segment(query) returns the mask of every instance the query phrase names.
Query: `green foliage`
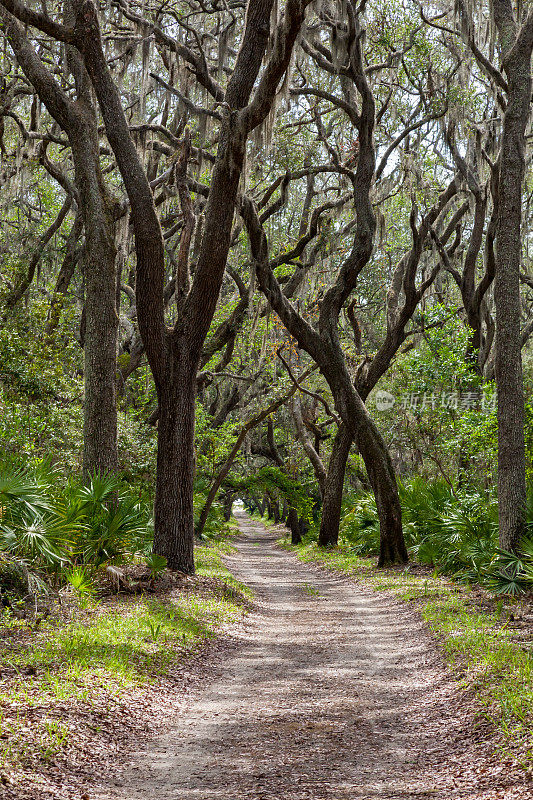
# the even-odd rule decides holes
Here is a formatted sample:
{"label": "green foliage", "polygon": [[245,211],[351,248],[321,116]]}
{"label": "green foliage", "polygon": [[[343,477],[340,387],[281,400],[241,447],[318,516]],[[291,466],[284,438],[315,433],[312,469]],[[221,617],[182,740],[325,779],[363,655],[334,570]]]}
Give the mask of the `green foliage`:
{"label": "green foliage", "polygon": [[261,493],[268,493],[282,501],[286,500],[289,506],[295,508],[301,518],[311,519],[314,502],[308,488],[300,482],[291,478],[284,472],[276,466],[267,466],[260,469],[255,473],[244,478],[233,477],[226,480],[227,485],[245,496],[247,492],[256,490]]}
{"label": "green foliage", "polygon": [[[215,502],[211,505],[202,534],[202,538],[210,540],[224,539],[230,533],[228,525],[225,521],[222,508],[220,504]],[[195,485],[194,500],[194,522],[195,530],[198,529],[200,515],[207,498],[209,487],[205,481],[197,480]]]}
{"label": "green foliage", "polygon": [[92,575],[87,567],[73,566],[65,571],[65,577],[68,583],[72,588],[77,596],[81,607],[86,607],[93,598],[95,589]]}
{"label": "green foliage", "polygon": [[366,495],[351,502],[349,497],[345,502],[340,527],[340,538],[349,542],[354,553],[361,555],[377,555],[379,551],[379,520],[375,503],[373,496]]}
{"label": "green foliage", "polygon": [[166,557],[159,555],[155,553],[151,552],[146,556],[145,560],[146,564],[150,571],[152,579],[154,579],[165,569],[167,565],[167,561]]}
{"label": "green foliage", "polygon": [[[428,482],[419,476],[400,486],[400,498],[402,506],[405,537],[410,553],[419,563],[434,567],[436,571],[451,575],[464,582],[482,584],[497,594],[519,595],[533,588],[533,502],[529,503],[527,535],[517,555],[498,550],[497,504],[488,493],[469,491],[456,492],[444,480]],[[379,522],[373,494],[366,494],[347,503],[341,521],[341,541],[346,541],[355,555],[377,555],[379,548]]]}
{"label": "green foliage", "polygon": [[23,468],[10,461],[5,461],[0,467],[0,551],[23,565],[31,563],[32,571],[41,571],[56,582],[68,581],[80,594],[85,579],[91,572],[105,564],[117,564],[130,559],[137,553],[148,552],[151,540],[149,507],[115,476],[92,476],[86,485],[73,480],[65,484],[60,473],[49,465],[42,463],[34,468]]}
{"label": "green foliage", "polygon": [[452,485],[487,485],[495,479],[497,432],[495,389],[491,382],[482,382],[467,358],[472,331],[463,323],[456,308],[435,303],[414,319],[415,326],[425,331],[423,337],[414,348],[401,355],[380,387],[393,395],[395,402],[391,410],[375,413],[386,438],[393,440],[401,455],[404,474],[420,473],[429,480],[445,478]]}
{"label": "green foliage", "polygon": [[71,557],[75,563],[90,564],[95,567],[123,562],[124,558],[138,552],[147,552],[151,542],[148,507],[139,498],[134,496],[128,487],[124,488],[119,479],[112,475],[101,476],[93,475],[87,484],[75,484],[70,495],[66,498],[68,503],[64,512],[71,518],[77,518],[81,535],[76,536],[72,544]]}

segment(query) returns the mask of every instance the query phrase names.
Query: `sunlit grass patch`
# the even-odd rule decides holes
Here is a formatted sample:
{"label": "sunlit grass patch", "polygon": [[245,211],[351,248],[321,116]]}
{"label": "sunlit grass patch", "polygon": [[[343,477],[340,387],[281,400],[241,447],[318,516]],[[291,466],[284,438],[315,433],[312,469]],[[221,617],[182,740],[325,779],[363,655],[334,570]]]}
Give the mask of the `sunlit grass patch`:
{"label": "sunlit grass patch", "polygon": [[[134,715],[144,692],[150,687],[179,677],[187,658],[224,627],[241,619],[251,594],[247,587],[236,580],[223,565],[221,556],[231,551],[231,544],[224,540],[196,548],[197,578],[187,579],[182,586],[163,595],[121,596],[91,603],[83,609],[77,609],[70,619],[45,621],[35,630],[28,622],[7,616],[0,622],[0,777],[13,774],[33,780],[47,764],[69,756],[73,751],[87,745],[87,739],[99,735],[97,729],[106,728],[118,708],[128,707]],[[80,744],[80,725],[85,742]]]}
{"label": "sunlit grass patch", "polygon": [[231,553],[234,549],[230,541],[226,540],[227,541],[217,542],[216,547],[209,545],[196,547],[195,552],[197,574],[216,579],[222,581],[227,587],[231,587],[235,592],[250,600],[253,596],[252,591],[243,583],[235,578],[224,565],[221,559],[222,555]]}

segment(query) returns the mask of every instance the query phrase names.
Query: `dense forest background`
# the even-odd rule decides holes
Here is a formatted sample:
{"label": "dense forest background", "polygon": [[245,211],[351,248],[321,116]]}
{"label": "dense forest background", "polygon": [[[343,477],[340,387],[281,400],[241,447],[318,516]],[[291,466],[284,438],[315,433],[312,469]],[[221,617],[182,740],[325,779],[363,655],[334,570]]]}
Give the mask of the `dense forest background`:
{"label": "dense forest background", "polygon": [[324,548],[343,543],[386,564],[413,558],[505,593],[525,592],[533,580],[532,512],[525,497],[533,472],[532,358],[533,292],[529,234],[533,212],[530,108],[533,19],[527,3],[363,0],[256,0],[159,2],[68,0],[60,5],[0,0],[0,254],[0,498],[0,563],[13,582],[87,585],[98,568],[143,556],[152,567],[194,572],[193,542],[219,529],[237,499],[291,528],[294,542],[313,535]]}

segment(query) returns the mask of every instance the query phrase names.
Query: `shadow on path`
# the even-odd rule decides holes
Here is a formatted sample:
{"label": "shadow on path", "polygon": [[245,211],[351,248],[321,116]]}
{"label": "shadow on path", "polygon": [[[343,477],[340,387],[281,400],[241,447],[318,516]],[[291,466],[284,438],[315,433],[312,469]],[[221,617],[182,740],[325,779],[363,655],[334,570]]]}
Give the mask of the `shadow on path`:
{"label": "shadow on path", "polygon": [[120,785],[96,797],[126,800],[331,800],[394,800],[412,798],[507,800],[533,798],[530,787],[513,785],[476,733],[468,709],[461,710],[461,698],[443,666],[433,643],[410,609],[357,586],[341,577],[331,576],[300,562],[274,545],[277,533],[239,514],[240,535],[236,541],[237,552],[226,559],[229,569],[255,591],[259,607],[249,618],[240,645],[226,663],[223,676],[207,686],[202,698],[186,703],[171,731],[135,756]]}

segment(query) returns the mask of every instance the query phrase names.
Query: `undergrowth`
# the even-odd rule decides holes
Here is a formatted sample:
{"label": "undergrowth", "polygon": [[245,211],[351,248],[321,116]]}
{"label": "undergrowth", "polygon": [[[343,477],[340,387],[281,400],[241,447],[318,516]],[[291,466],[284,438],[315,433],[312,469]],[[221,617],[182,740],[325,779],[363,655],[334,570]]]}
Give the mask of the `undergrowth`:
{"label": "undergrowth", "polygon": [[45,620],[37,626],[26,619],[16,619],[6,611],[0,623],[0,778],[5,782],[18,775],[31,783],[47,764],[81,746],[85,734],[80,734],[80,719],[90,718],[93,728],[88,735],[94,737],[94,718],[100,719],[103,727],[118,707],[141,697],[145,688],[177,679],[187,658],[224,626],[237,621],[242,617],[250,591],[227,571],[220,558],[232,548],[226,538],[196,548],[197,576],[172,591],[152,596],[120,596],[71,608],[66,618]]}

